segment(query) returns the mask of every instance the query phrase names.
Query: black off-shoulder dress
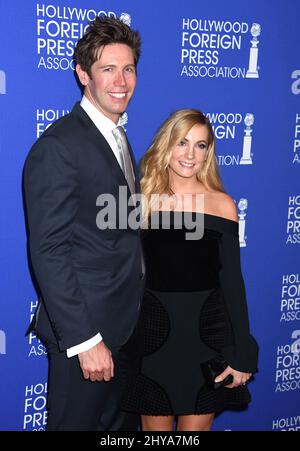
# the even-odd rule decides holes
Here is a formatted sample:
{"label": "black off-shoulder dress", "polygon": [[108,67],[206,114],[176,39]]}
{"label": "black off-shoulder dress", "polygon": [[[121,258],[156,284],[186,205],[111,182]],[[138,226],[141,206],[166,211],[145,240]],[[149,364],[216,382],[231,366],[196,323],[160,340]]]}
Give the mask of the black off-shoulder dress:
{"label": "black off-shoulder dress", "polygon": [[221,217],[198,213],[190,213],[190,221],[201,221],[204,226],[204,233],[201,239],[194,240],[186,239],[191,226],[182,212],[170,212],[170,227],[165,225],[163,213],[153,213],[152,222],[156,227],[143,232],[143,243],[147,269],[145,293],[136,330],[125,347],[131,362],[122,406],[124,410],[146,415],[176,415],[216,413],[228,408],[240,408],[248,404],[251,399],[247,386],[241,386],[233,389],[223,388],[212,390],[205,383],[200,364],[221,353],[233,369],[246,372],[256,372],[258,348],[255,340],[250,334],[244,284],[241,272],[238,230],[238,223]]}

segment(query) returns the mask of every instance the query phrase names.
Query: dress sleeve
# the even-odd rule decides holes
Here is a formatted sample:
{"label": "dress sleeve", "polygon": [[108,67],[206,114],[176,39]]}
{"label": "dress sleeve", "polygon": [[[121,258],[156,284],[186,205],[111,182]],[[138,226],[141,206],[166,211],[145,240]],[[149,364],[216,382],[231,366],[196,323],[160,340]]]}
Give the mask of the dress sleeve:
{"label": "dress sleeve", "polygon": [[239,241],[238,232],[238,225],[233,223],[234,229],[234,233],[223,233],[220,243],[220,253],[221,267],[219,275],[224,298],[228,311],[234,335],[234,344],[226,347],[221,350],[224,357],[232,368],[239,371],[252,373],[257,372],[258,350],[258,346],[256,341],[250,333],[247,303],[244,281],[241,270]]}

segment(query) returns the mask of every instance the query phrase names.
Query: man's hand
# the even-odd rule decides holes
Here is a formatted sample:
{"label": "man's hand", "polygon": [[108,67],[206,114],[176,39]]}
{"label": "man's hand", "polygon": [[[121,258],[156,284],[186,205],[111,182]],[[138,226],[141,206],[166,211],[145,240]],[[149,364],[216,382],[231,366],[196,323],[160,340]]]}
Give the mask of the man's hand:
{"label": "man's hand", "polygon": [[114,365],[111,352],[106,346],[102,340],[101,342],[96,345],[87,351],[82,352],[78,354],[79,362],[85,379],[90,379],[92,382],[97,381],[109,381],[114,375]]}

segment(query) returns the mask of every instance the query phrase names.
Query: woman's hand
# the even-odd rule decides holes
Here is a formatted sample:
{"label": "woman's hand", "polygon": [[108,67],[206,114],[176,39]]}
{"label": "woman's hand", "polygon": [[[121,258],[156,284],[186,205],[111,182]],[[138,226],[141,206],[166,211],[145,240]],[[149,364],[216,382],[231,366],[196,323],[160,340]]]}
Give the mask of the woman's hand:
{"label": "woman's hand", "polygon": [[252,373],[241,372],[236,370],[235,370],[229,366],[227,366],[227,367],[215,380],[215,382],[219,382],[226,378],[230,373],[233,377],[233,380],[231,384],[227,385],[226,384],[226,388],[233,388],[237,387],[241,385],[245,385],[251,377]]}

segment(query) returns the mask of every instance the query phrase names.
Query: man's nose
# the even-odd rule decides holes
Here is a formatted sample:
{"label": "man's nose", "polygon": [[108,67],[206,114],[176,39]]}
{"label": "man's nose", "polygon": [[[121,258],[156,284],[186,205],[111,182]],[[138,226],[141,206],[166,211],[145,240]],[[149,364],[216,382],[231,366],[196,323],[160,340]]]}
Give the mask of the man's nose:
{"label": "man's nose", "polygon": [[116,74],[115,83],[116,85],[121,86],[125,85],[126,83],[125,77],[122,71],[118,71]]}

